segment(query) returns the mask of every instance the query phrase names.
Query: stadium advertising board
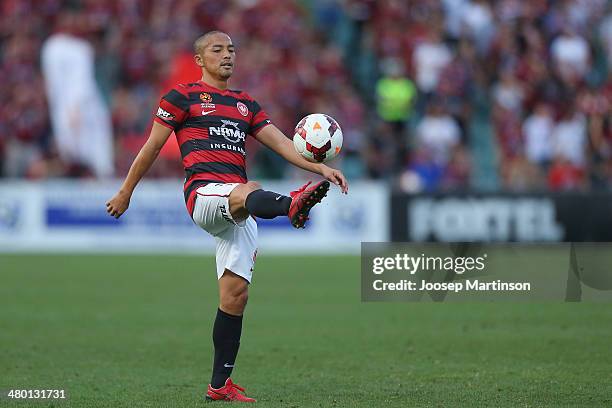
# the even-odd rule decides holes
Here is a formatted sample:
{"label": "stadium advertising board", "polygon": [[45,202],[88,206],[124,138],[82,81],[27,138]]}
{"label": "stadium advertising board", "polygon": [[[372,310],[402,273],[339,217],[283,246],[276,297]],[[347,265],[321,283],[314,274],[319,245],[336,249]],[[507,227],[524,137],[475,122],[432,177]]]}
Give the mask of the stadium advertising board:
{"label": "stadium advertising board", "polygon": [[[135,192],[128,211],[119,219],[112,218],[105,212],[105,202],[118,188],[117,182],[4,183],[0,187],[0,252],[49,250],[95,252],[157,251],[170,252],[183,251],[197,253],[213,253],[215,246],[214,239],[199,229],[191,220],[186,211],[180,181],[143,182]],[[361,240],[386,240],[388,236],[388,192],[386,188],[373,184],[357,184],[351,186],[350,197],[343,196],[333,187],[325,200],[312,211],[310,222],[305,230],[296,231],[286,219],[258,220],[261,251],[351,253],[358,253]],[[288,194],[297,183],[264,183],[266,188]]]}
{"label": "stadium advertising board", "polygon": [[566,194],[539,194],[517,195],[511,194],[417,195],[393,194],[391,205],[391,241],[434,242],[557,242],[612,241],[612,196],[608,194],[594,194],[568,193]]}

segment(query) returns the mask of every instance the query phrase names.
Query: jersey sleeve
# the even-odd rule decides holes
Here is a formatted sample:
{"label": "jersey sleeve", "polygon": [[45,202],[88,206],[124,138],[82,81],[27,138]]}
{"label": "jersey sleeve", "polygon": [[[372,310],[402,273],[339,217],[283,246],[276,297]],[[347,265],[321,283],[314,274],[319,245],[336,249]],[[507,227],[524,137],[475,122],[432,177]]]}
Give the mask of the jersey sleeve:
{"label": "jersey sleeve", "polygon": [[267,114],[260,106],[257,102],[253,100],[251,106],[252,104],[252,113],[250,125],[249,132],[252,136],[256,136],[258,132],[266,126],[272,123]]}
{"label": "jersey sleeve", "polygon": [[171,90],[161,98],[160,103],[154,118],[154,121],[173,130],[180,126],[187,118],[189,111],[189,100],[186,94],[182,93],[179,87]]}

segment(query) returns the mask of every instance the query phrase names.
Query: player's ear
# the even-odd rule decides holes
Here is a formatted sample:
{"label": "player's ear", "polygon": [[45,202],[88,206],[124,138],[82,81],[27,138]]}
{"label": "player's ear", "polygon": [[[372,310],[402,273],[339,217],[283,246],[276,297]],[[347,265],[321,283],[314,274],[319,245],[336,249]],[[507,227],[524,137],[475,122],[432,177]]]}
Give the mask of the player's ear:
{"label": "player's ear", "polygon": [[198,66],[203,67],[204,64],[202,56],[199,54],[195,54],[194,57],[195,62]]}

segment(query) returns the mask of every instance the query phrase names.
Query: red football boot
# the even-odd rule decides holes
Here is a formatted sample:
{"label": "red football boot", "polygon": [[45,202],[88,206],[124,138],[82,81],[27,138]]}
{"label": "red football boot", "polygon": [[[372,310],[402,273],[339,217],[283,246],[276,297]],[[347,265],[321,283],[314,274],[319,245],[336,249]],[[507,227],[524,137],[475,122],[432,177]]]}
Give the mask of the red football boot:
{"label": "red football boot", "polygon": [[308,215],[312,207],[323,199],[326,195],[329,189],[330,185],[329,181],[322,181],[309,188],[307,187],[312,183],[309,182],[297,190],[290,193],[292,199],[288,214],[291,224],[296,228],[304,228],[304,224],[308,219]]}
{"label": "red football boot", "polygon": [[223,387],[216,389],[209,384],[207,393],[205,397],[207,401],[227,401],[250,402],[256,402],[256,399],[250,398],[240,392],[245,392],[245,389],[236,384],[232,382],[231,378],[228,378],[225,383]]}

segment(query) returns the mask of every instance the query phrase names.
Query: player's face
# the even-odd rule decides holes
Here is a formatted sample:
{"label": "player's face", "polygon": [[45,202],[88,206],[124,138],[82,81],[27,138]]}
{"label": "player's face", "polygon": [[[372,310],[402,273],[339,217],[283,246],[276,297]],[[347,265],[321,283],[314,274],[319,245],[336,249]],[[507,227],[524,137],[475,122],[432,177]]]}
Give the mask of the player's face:
{"label": "player's face", "polygon": [[230,78],[233,72],[235,61],[235,48],[229,36],[220,33],[218,34],[212,35],[205,47],[201,56],[202,66],[211,76],[219,79],[226,80]]}

